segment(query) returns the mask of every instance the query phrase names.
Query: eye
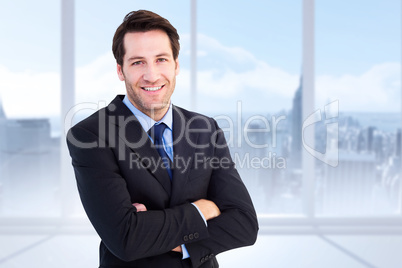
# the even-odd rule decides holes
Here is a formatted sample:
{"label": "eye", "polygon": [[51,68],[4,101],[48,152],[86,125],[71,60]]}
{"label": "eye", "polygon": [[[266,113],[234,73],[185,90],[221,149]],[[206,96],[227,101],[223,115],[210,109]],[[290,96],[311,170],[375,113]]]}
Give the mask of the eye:
{"label": "eye", "polygon": [[156,61],[161,62],[165,62],[168,60],[165,58],[160,58]]}
{"label": "eye", "polygon": [[142,64],[142,61],[136,61],[131,64],[133,65],[138,65]]}

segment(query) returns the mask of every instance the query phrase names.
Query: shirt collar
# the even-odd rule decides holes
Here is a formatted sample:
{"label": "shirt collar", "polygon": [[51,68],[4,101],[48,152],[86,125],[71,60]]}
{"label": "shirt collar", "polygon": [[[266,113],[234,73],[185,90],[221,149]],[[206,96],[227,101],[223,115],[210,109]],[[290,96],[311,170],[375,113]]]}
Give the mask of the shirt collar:
{"label": "shirt collar", "polygon": [[172,131],[172,125],[173,121],[172,116],[172,103],[169,104],[169,108],[167,112],[161,120],[157,122],[136,108],[130,101],[126,95],[123,100],[124,105],[125,104],[138,120],[145,131],[146,133],[156,122],[157,124],[161,123],[165,123],[169,129],[170,128]]}

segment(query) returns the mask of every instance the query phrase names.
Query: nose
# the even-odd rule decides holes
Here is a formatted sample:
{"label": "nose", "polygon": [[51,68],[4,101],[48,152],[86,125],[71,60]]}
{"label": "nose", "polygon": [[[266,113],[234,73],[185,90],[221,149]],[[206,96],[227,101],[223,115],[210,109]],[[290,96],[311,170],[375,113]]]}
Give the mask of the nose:
{"label": "nose", "polygon": [[160,73],[157,67],[153,64],[147,64],[146,69],[144,73],[143,78],[144,80],[150,83],[153,83],[157,81],[160,77]]}

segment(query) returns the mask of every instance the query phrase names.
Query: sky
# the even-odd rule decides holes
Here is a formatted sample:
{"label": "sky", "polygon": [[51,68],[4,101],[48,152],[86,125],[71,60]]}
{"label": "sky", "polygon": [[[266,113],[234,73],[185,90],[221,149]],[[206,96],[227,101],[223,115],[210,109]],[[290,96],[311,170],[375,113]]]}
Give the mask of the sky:
{"label": "sky", "polygon": [[[235,112],[240,101],[245,112],[267,114],[291,109],[293,95],[299,85],[302,62],[302,1],[225,1],[199,0],[197,6],[197,50],[198,60],[197,111],[213,114]],[[332,1],[315,0],[315,67],[316,107],[322,107],[330,101],[339,100],[340,111],[383,112],[401,112],[401,2],[396,0],[378,1]],[[60,2],[50,0],[30,1],[24,0],[0,0],[0,93],[6,114],[10,117],[45,117],[58,115],[60,108]],[[111,50],[111,41],[115,30],[129,10],[149,9],[167,18],[177,28],[181,38],[180,64],[181,68],[173,101],[177,105],[190,109],[190,0],[166,1],[159,0],[141,1],[119,1],[119,6],[110,1],[76,0],[76,18],[75,22],[76,102],[109,102],[117,94],[124,94],[124,84],[117,79],[116,66]]]}

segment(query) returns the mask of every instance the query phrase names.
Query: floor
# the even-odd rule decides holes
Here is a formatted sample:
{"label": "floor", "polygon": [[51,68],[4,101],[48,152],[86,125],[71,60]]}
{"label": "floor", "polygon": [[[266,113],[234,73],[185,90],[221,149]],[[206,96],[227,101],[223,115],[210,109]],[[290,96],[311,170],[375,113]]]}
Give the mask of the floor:
{"label": "floor", "polygon": [[[402,235],[385,236],[379,235],[372,236],[336,235],[328,236],[306,235],[261,235],[254,246],[228,251],[217,256],[221,267],[241,267],[304,268],[364,268],[368,267],[389,268],[402,268]],[[68,267],[81,268],[98,267],[98,244],[99,240],[96,234],[58,235],[51,236],[39,235],[4,235],[0,236],[0,267],[9,268],[25,267],[58,268]]]}

